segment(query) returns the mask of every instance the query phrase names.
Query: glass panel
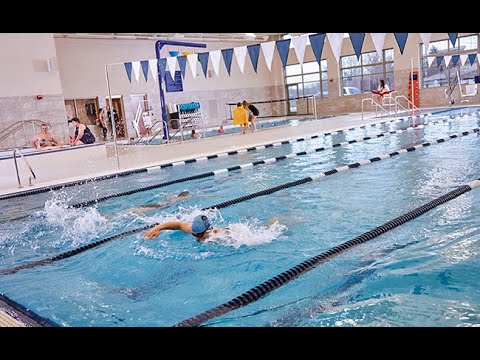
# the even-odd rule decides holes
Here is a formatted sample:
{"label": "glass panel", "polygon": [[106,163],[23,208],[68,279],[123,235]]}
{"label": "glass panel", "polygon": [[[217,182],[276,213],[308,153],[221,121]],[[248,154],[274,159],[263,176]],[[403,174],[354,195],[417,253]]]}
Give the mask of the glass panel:
{"label": "glass panel", "polygon": [[394,71],[394,63],[387,63],[384,65],[386,65],[385,67],[387,72],[391,72]]}
{"label": "glass panel", "polygon": [[327,60],[321,60],[321,71],[327,71]]}
{"label": "glass panel", "polygon": [[441,67],[437,67],[435,63],[429,68],[424,70],[424,76],[423,81],[424,87],[431,87],[446,86],[448,85],[448,81],[446,73],[444,64],[442,63]]}
{"label": "glass panel", "polygon": [[386,49],[388,50],[384,50],[384,53],[385,61],[394,61],[394,53],[393,49]]}
{"label": "glass panel", "polygon": [[322,80],[328,80],[328,73],[326,72],[322,72],[321,75]]}
{"label": "glass panel", "polygon": [[472,36],[462,37],[457,40],[458,42],[459,40],[459,49],[462,50],[472,50],[472,49],[476,50],[478,46],[478,35],[474,35]]}
{"label": "glass panel", "polygon": [[374,52],[370,52],[362,54],[361,59],[362,59],[362,63],[363,65],[372,64],[377,64],[381,62],[382,62],[377,52],[376,51]]}
{"label": "glass panel", "polygon": [[443,40],[441,41],[431,42],[430,41],[428,50],[427,55],[441,55],[448,51],[448,44],[449,40]]}
{"label": "glass panel", "polygon": [[379,84],[380,80],[383,79],[383,75],[377,74],[373,75],[367,75],[363,77],[361,90],[364,92],[370,92],[377,89]]}
{"label": "glass panel", "polygon": [[343,68],[355,66],[359,65],[356,55],[352,55],[348,56],[344,56],[340,58],[341,67]]}
{"label": "glass panel", "polygon": [[[467,60],[464,66],[463,65],[459,71],[461,82],[463,84],[474,83],[474,76],[478,75],[477,72],[477,63],[478,62],[474,62],[474,65],[470,65],[470,62]],[[477,57],[477,61],[478,61],[478,55]]]}
{"label": "glass panel", "polygon": [[387,85],[388,85],[391,90],[393,90],[395,89],[394,78],[394,73],[392,72],[390,72],[386,74],[386,78],[385,81]]}
{"label": "glass panel", "polygon": [[318,82],[311,82],[309,83],[305,83],[304,86],[304,96],[312,95],[316,95],[320,94],[320,83]]}
{"label": "glass panel", "polygon": [[348,95],[352,95],[361,93],[360,89],[361,87],[361,77],[357,76],[359,77],[351,77],[343,79],[343,95],[347,96]]}
{"label": "glass panel", "polygon": [[322,81],[322,92],[321,96],[324,97],[328,97],[328,81]]}
{"label": "glass panel", "polygon": [[319,72],[319,66],[317,62],[315,61],[316,62],[312,62],[304,63],[303,66],[303,71],[304,75],[306,73]]}
{"label": "glass panel", "polygon": [[320,79],[320,74],[318,73],[314,74],[310,74],[306,75],[303,76],[303,81],[306,82],[315,81],[319,81]]}
{"label": "glass panel", "polygon": [[373,66],[364,66],[363,69],[363,73],[364,75],[375,74],[383,74],[383,66],[381,65],[375,65]]}
{"label": "glass panel", "polygon": [[287,77],[286,79],[286,83],[289,84],[298,83],[302,82],[302,77],[301,75],[299,76],[295,76]]}
{"label": "glass panel", "polygon": [[[292,86],[288,86],[288,94],[289,99],[293,99],[298,97],[299,96],[298,91],[298,86],[296,85],[290,85]],[[296,104],[296,100],[290,100],[288,101],[289,107],[289,112],[291,113],[293,112],[294,114],[297,110]]]}
{"label": "glass panel", "polygon": [[301,65],[299,64],[296,64],[292,65],[287,65],[286,68],[286,74],[287,76],[301,74]]}
{"label": "glass panel", "polygon": [[342,77],[356,76],[361,75],[361,68],[359,67],[354,68],[346,69],[342,70]]}

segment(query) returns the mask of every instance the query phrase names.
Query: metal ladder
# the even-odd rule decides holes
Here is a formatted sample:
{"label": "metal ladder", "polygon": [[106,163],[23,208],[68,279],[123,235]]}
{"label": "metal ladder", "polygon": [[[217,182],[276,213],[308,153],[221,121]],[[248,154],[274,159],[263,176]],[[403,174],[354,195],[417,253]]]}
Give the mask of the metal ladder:
{"label": "metal ladder", "polygon": [[[36,119],[32,119],[28,120],[24,120],[18,121],[12,124],[4,129],[0,131],[0,143],[17,132],[23,129],[25,139],[25,143],[20,146],[26,146],[29,142],[31,137],[33,137],[37,132],[35,128],[35,124],[36,125],[40,126],[46,122]],[[30,136],[28,136],[26,126],[31,123],[33,134]],[[14,137],[14,146],[17,147],[16,143]],[[50,127],[51,127],[49,123],[45,123]]]}
{"label": "metal ladder", "polygon": [[29,186],[32,186],[32,177],[33,175],[33,179],[36,179],[36,176],[31,166],[24,156],[20,150],[15,148],[13,151],[13,157],[16,173],[18,184],[18,188],[22,188],[23,187],[21,183],[18,166],[17,161],[16,153],[18,152],[22,158],[24,160],[32,175],[29,178]]}

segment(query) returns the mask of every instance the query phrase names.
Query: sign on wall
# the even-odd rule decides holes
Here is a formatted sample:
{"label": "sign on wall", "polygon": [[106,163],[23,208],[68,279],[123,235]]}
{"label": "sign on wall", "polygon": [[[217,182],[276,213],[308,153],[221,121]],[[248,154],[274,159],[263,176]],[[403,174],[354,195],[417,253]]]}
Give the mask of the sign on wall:
{"label": "sign on wall", "polygon": [[182,92],[183,90],[183,86],[182,82],[181,71],[175,71],[175,76],[173,81],[169,71],[166,71],[165,80],[166,88],[166,92]]}

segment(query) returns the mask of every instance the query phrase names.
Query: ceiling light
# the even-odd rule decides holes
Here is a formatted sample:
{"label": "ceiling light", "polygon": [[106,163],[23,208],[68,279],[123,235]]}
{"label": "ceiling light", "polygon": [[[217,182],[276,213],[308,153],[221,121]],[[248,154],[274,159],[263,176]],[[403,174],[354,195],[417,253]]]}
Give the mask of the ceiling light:
{"label": "ceiling light", "polygon": [[243,33],[247,36],[253,38],[255,38],[257,36],[253,33]]}

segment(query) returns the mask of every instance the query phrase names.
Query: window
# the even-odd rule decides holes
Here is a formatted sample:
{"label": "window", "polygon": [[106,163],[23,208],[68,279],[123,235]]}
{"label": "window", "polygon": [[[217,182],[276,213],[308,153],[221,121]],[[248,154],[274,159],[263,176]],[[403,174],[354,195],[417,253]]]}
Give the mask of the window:
{"label": "window", "polygon": [[361,93],[366,93],[371,91],[377,89],[379,83],[383,78],[390,89],[394,89],[394,54],[393,49],[384,49],[381,58],[376,51],[362,54],[359,61],[356,55],[351,55],[340,57],[340,70],[343,96],[351,95]]}
{"label": "window", "polygon": [[[459,73],[462,84],[473,82],[474,76],[478,74],[478,57],[472,65],[467,57],[464,66],[459,56],[463,57],[472,54],[477,54],[478,50],[478,34],[461,37],[457,38],[455,48],[452,44],[449,39],[429,42],[428,50],[424,44],[421,44],[422,83],[424,88],[444,86],[448,86]],[[447,65],[444,58],[439,64],[436,58],[442,56],[453,56]],[[432,61],[431,66],[428,65],[428,58]],[[452,64],[456,61],[455,66]]]}
{"label": "window", "polygon": [[297,85],[298,89],[297,94],[293,91],[288,91],[289,95],[289,98],[300,97],[314,95],[319,95],[320,97],[324,97],[328,96],[328,85],[327,64],[327,60],[321,60],[321,64],[320,67],[316,61],[303,63],[303,65],[297,64],[287,65],[285,69],[285,83],[289,89],[293,88],[289,85]]}

